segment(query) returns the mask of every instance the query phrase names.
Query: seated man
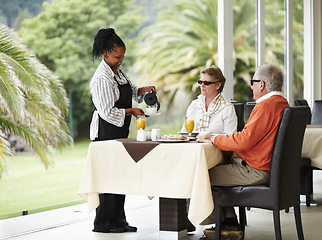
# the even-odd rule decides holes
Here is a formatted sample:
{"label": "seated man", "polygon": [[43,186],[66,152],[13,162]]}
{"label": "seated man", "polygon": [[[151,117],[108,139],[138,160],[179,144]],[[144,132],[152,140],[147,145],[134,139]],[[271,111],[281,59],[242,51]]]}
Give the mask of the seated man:
{"label": "seated man", "polygon": [[[210,179],[212,185],[221,186],[246,185],[253,185],[266,183],[269,179],[269,175],[272,150],[281,117],[285,108],[290,106],[287,101],[283,96],[281,92],[283,84],[283,74],[276,66],[267,64],[259,67],[255,73],[250,85],[253,92],[253,97],[257,104],[256,104],[248,121],[243,130],[229,135],[212,135],[208,134],[200,137],[197,141],[204,142],[211,142],[220,149],[226,151],[235,151],[235,155],[231,163],[227,164],[219,165],[210,170]],[[222,238],[226,240],[225,236],[234,235],[234,239],[241,239],[242,235],[241,227],[238,223],[236,214],[233,207],[223,208],[222,221]],[[215,228],[212,228],[204,230],[205,236],[200,239],[214,239],[215,233]]]}

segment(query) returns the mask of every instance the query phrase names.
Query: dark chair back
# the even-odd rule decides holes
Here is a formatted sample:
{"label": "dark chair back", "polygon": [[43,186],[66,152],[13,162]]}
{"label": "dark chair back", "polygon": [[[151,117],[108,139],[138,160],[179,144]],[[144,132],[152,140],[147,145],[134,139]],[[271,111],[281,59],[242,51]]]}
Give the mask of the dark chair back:
{"label": "dark chair back", "polygon": [[[307,100],[298,98],[297,97],[294,101],[295,106],[305,106],[309,107]],[[310,117],[307,124],[309,124],[307,125],[311,124],[311,109],[310,112]]]}
{"label": "dark chair back", "polygon": [[[238,121],[237,130],[238,132],[243,130],[245,124],[244,121],[244,105],[243,103],[239,103],[235,101],[231,101],[231,102],[234,106]],[[233,151],[222,151],[223,153],[223,157],[225,162],[229,162],[231,160],[233,153]]]}
{"label": "dark chair back", "polygon": [[244,122],[244,105],[243,103],[233,102],[232,103],[234,106],[238,120],[237,131],[242,131],[244,127],[245,123]]}
{"label": "dark chair back", "polygon": [[246,102],[246,106],[245,110],[246,114],[245,114],[247,119],[245,120],[248,120],[250,116],[252,111],[256,104],[256,102]]}
{"label": "dark chair back", "polygon": [[300,99],[298,98],[294,100],[295,107],[296,106],[309,106],[307,101],[304,99]]}
{"label": "dark chair back", "polygon": [[310,111],[308,107],[301,107],[287,108],[284,111],[276,137],[272,153],[269,187],[276,197],[276,203],[270,207],[274,209],[284,209],[300,203],[300,161],[303,139],[307,121],[308,121],[310,115]]}
{"label": "dark chair back", "polygon": [[313,104],[312,116],[311,123],[313,125],[322,125],[322,100],[315,100]]}
{"label": "dark chair back", "polygon": [[[284,110],[275,139],[274,145],[272,150],[272,154],[270,170],[270,175],[268,184],[262,185],[232,186],[227,187],[221,186],[213,186],[213,192],[215,205],[216,223],[216,228],[219,221],[218,227],[220,230],[220,217],[221,207],[240,206],[240,220],[243,231],[245,227],[246,218],[245,213],[245,207],[254,207],[273,210],[274,214],[274,220],[276,239],[281,239],[280,218],[278,211],[294,206],[294,210],[299,239],[303,239],[303,234],[300,213],[300,161],[303,139],[306,125],[310,115],[310,111],[309,107],[299,106],[301,107],[289,107]],[[220,231],[216,232],[216,239],[219,239]]]}

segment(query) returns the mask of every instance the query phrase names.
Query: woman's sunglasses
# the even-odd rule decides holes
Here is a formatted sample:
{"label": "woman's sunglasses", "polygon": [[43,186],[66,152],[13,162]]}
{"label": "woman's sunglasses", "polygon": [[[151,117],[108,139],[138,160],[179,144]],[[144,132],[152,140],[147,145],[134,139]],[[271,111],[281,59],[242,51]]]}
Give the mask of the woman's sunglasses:
{"label": "woman's sunglasses", "polygon": [[197,81],[200,86],[202,83],[207,86],[213,84],[217,83],[216,82],[204,81],[199,80]]}

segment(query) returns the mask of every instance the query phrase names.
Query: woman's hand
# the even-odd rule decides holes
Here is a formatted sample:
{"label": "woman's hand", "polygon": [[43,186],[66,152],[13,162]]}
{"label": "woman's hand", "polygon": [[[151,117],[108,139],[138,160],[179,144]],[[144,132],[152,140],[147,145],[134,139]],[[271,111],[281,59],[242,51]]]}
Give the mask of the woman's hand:
{"label": "woman's hand", "polygon": [[198,137],[197,142],[202,142],[209,143],[207,142],[211,143],[211,139],[212,135],[208,133],[206,134],[204,134]]}
{"label": "woman's hand", "polygon": [[139,96],[147,92],[152,93],[152,92],[156,94],[157,94],[155,86],[143,86],[145,87],[140,87],[138,90],[138,96]]}
{"label": "woman's hand", "polygon": [[127,115],[132,115],[136,117],[140,115],[143,115],[147,116],[142,109],[138,108],[129,108],[125,109],[126,116]]}

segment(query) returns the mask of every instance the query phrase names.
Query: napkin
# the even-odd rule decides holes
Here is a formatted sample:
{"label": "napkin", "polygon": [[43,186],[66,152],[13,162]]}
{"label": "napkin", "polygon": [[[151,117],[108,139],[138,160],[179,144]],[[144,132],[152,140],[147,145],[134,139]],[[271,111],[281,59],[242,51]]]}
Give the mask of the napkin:
{"label": "napkin", "polygon": [[120,142],[121,142],[128,153],[132,158],[135,162],[137,162],[141,160],[141,159],[158,145],[160,144],[159,142],[149,141],[140,142],[133,138],[127,138],[123,139],[115,139]]}

